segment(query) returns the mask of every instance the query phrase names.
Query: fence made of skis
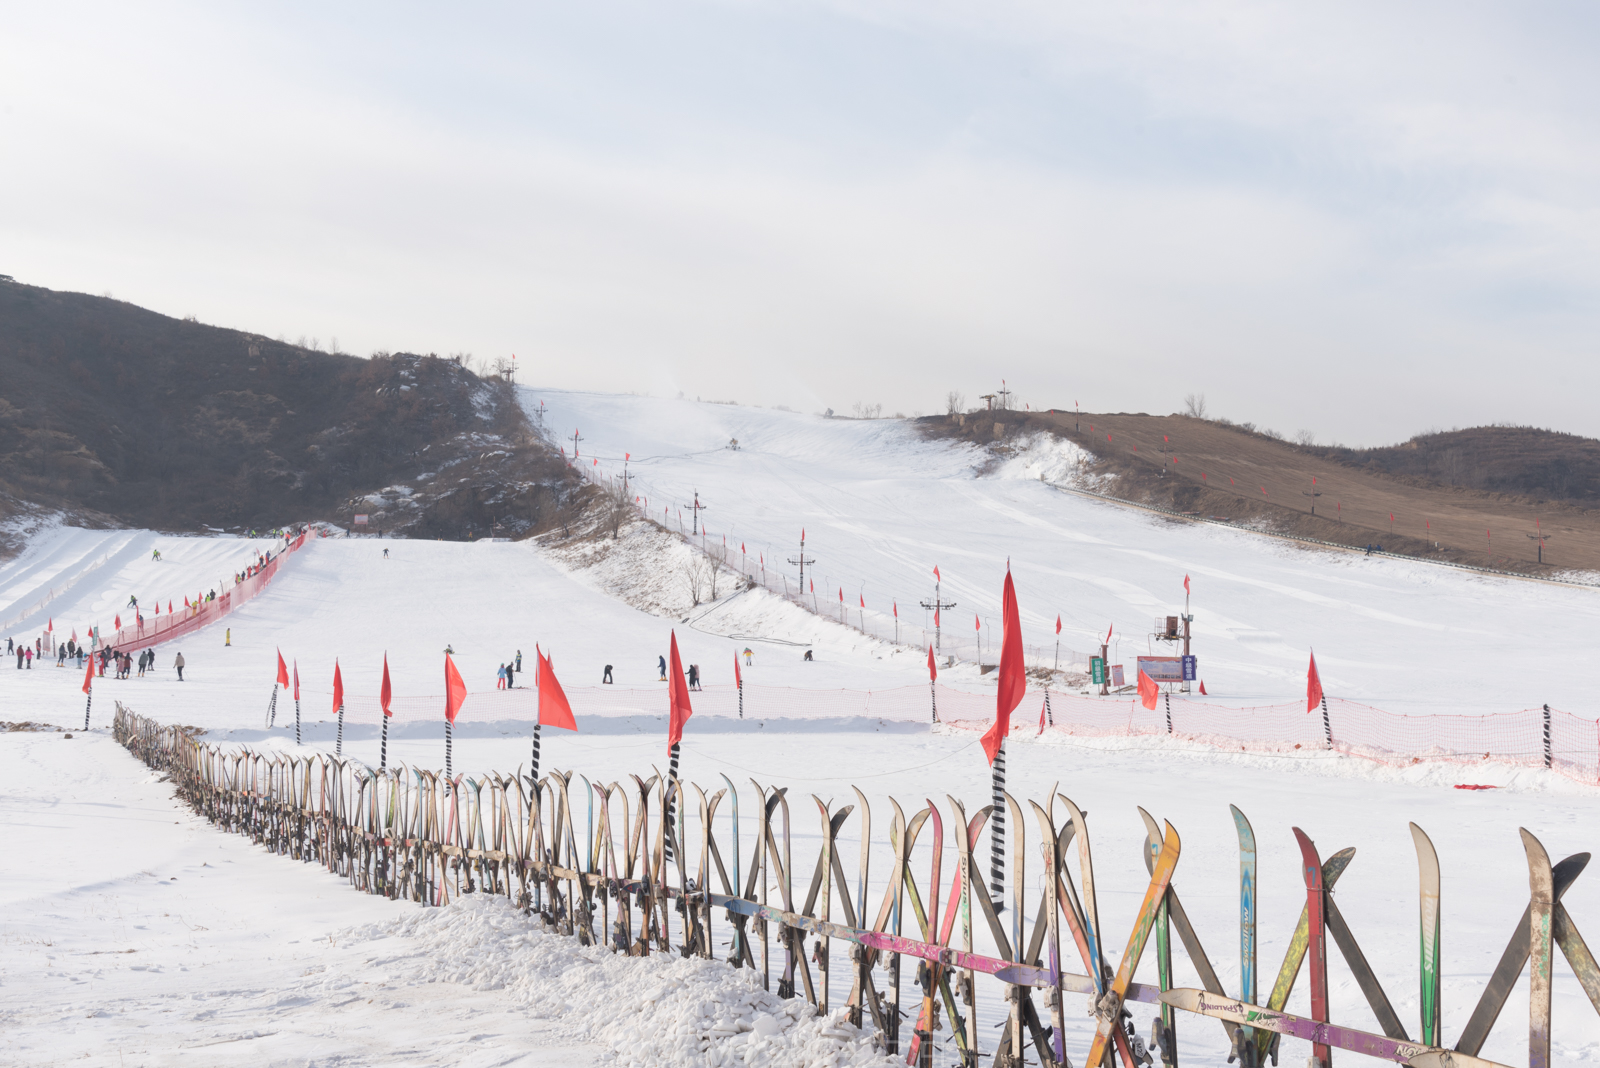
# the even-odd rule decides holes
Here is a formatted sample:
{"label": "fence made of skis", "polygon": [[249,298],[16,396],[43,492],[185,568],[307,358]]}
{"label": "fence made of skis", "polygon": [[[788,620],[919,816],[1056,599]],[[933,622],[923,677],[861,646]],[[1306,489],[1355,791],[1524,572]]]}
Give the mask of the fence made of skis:
{"label": "fence made of skis", "polygon": [[[1356,853],[1345,848],[1326,857],[1297,829],[1307,901],[1274,983],[1255,986],[1255,842],[1246,814],[1232,810],[1239,835],[1241,990],[1226,992],[1181,903],[1180,831],[1140,810],[1147,837],[1121,846],[1141,849],[1151,879],[1147,887],[1095,887],[1086,814],[1063,794],[1023,801],[1006,794],[969,814],[957,798],[873,814],[865,794],[840,807],[753,780],[742,790],[724,776],[712,789],[652,773],[605,784],[568,771],[446,776],[417,767],[378,768],[313,750],[263,752],[204,743],[191,728],[165,726],[117,705],[115,738],[145,763],[168,774],[182,800],[210,821],[286,856],[320,865],[362,891],[438,907],[471,892],[501,895],[553,931],[630,955],[722,956],[783,997],[800,997],[914,1065],[1024,1065],[1176,1063],[1180,1025],[1245,1066],[1275,1060],[1281,1036],[1304,1038],[1324,1065],[1334,1047],[1409,1065],[1479,1065],[1474,1062],[1524,968],[1532,977],[1528,1020],[1530,1063],[1549,1063],[1552,955],[1564,953],[1590,1001],[1600,1011],[1600,971],[1560,898],[1590,859],[1581,853],[1553,865],[1536,838],[1522,831],[1531,884],[1526,912],[1508,911],[1509,944],[1451,1053],[1440,1030],[1438,859],[1421,828],[1411,825],[1418,855],[1423,987],[1416,1027],[1403,1022],[1366,959],[1330,892]],[[1329,1022],[1329,967],[1335,949],[1353,975],[1375,1023]],[[1130,932],[1102,927],[1096,894],[1141,892],[1144,899]],[[1146,1041],[1122,1007],[1130,1001],[1156,1006]],[[1174,988],[1174,958],[1183,954],[1205,989]],[[1283,1012],[1296,983],[1310,987],[1311,1016]],[[795,855],[795,838],[819,842],[815,857]]]}

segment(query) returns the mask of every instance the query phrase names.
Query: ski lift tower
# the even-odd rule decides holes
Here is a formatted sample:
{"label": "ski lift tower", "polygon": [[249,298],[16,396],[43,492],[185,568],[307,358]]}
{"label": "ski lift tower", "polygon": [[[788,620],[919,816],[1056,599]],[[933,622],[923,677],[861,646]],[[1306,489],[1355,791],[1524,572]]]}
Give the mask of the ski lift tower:
{"label": "ski lift tower", "polygon": [[1311,489],[1302,491],[1302,495],[1309,497],[1311,506],[1310,513],[1312,516],[1316,516],[1315,507],[1315,502],[1316,498],[1322,495],[1322,491],[1316,489],[1316,479],[1313,475],[1311,482]]}
{"label": "ski lift tower", "polygon": [[1010,406],[1010,399],[1014,393],[1007,388],[1004,378],[1002,381],[1002,388],[995,395],[999,401],[999,408],[1002,410],[1009,410]]}
{"label": "ski lift tower", "polygon": [[1526,536],[1537,541],[1537,555],[1538,563],[1542,565],[1542,551],[1544,543],[1550,536],[1542,534],[1542,527],[1539,527],[1537,532],[1528,534]]}
{"label": "ski lift tower", "polygon": [[698,523],[698,511],[705,510],[707,506],[699,501],[698,496],[698,492],[696,489],[693,494],[692,513],[692,536],[696,536],[699,534]]}
{"label": "ski lift tower", "polygon": [[805,578],[804,574],[806,565],[816,562],[814,558],[807,557],[805,553],[805,532],[803,528],[801,536],[799,557],[789,558],[788,563],[799,565],[799,591],[802,598],[805,592]]}
{"label": "ski lift tower", "polygon": [[941,655],[941,611],[945,609],[951,609],[957,606],[955,602],[943,602],[940,592],[942,578],[935,568],[936,580],[936,590],[933,602],[925,601],[920,602],[920,606],[926,609],[932,609],[935,613],[935,655]]}

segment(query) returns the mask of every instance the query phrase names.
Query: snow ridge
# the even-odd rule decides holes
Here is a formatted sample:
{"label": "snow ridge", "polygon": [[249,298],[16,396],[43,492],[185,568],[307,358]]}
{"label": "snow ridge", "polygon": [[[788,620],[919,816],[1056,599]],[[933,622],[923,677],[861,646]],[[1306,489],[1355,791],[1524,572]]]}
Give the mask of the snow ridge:
{"label": "snow ridge", "polygon": [[[390,939],[405,939],[404,965],[415,982],[459,982],[481,992],[502,991],[531,1017],[558,1020],[575,1040],[601,1043],[611,1052],[607,1063],[629,1068],[749,1065],[800,1068],[824,1064],[852,1068],[888,1068],[902,1061],[875,1050],[871,1037],[849,1023],[842,1012],[823,1017],[802,998],[784,1000],[761,988],[757,972],[718,961],[658,954],[643,958],[629,957],[543,930],[541,920],[521,913],[504,897],[470,893],[442,908],[421,910],[398,920],[351,929],[344,936],[382,947]],[[399,961],[398,956],[373,961],[382,965]]]}

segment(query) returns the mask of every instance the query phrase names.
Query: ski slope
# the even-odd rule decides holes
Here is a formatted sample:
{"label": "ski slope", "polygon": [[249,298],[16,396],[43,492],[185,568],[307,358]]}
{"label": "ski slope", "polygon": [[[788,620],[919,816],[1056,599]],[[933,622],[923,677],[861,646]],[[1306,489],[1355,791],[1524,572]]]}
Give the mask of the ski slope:
{"label": "ski slope", "polygon": [[[0,1014],[10,1062],[25,1064],[305,1063],[626,1064],[630,1037],[605,1030],[604,1001],[667,989],[637,961],[591,961],[496,914],[420,909],[353,893],[341,880],[200,824],[105,733],[113,698],[162,721],[206,727],[208,741],[292,749],[289,700],[280,697],[277,730],[262,730],[277,648],[298,664],[306,689],[307,744],[333,749],[329,683],[337,658],[349,693],[373,695],[387,654],[397,695],[440,694],[442,650],[451,645],[471,690],[492,690],[496,665],[540,643],[568,686],[593,685],[612,663],[619,687],[651,687],[670,629],[715,685],[745,641],[631,607],[529,543],[470,544],[329,538],[290,556],[269,588],[219,624],[161,649],[151,677],[95,682],[95,729],[87,736],[0,734],[0,819],[29,863],[0,867]],[[1587,711],[1583,660],[1561,635],[1583,633],[1598,602],[1591,592],[1292,548],[1243,533],[1181,525],[1059,493],[1036,481],[1040,466],[1064,473],[1072,457],[1045,448],[993,468],[977,450],[921,441],[904,425],[628,397],[528,392],[582,431],[584,456],[634,453],[630,471],[653,501],[706,499],[713,531],[788,556],[803,524],[820,573],[835,584],[869,575],[868,604],[922,598],[934,563],[959,607],[994,619],[1007,554],[1017,577],[1029,642],[1045,643],[1059,610],[1068,639],[1086,646],[1108,619],[1131,635],[1177,607],[1183,573],[1193,576],[1201,672],[1221,703],[1279,702],[1304,691],[1305,646],[1315,644],[1329,691],[1399,711],[1492,712],[1544,702]],[[1137,805],[1178,826],[1186,845],[1174,882],[1225,986],[1237,990],[1237,849],[1229,802],[1253,819],[1261,853],[1260,967],[1274,972],[1305,897],[1291,827],[1303,827],[1326,854],[1352,844],[1360,853],[1339,887],[1339,903],[1406,1025],[1416,1023],[1416,866],[1407,821],[1430,832],[1444,865],[1445,1035],[1458,1034],[1528,897],[1518,826],[1535,831],[1556,858],[1596,848],[1600,790],[1534,770],[1426,765],[1394,770],[1321,753],[1286,756],[1200,751],[1153,738],[1089,740],[1049,734],[1009,745],[1009,791],[1025,804],[1058,788],[1091,812],[1101,920],[1122,938],[1145,886]],[[893,797],[910,811],[953,794],[973,811],[990,797],[989,770],[972,732],[875,721],[726,720],[700,713],[687,725],[682,774],[705,787],[736,786],[749,850],[754,780],[791,787],[795,857],[811,859],[819,840],[808,794],[843,805],[863,789],[881,833]],[[110,619],[133,594],[143,603],[213,588],[266,543],[57,527],[0,570],[0,609],[10,618],[40,602],[60,633]],[[759,641],[748,681],[816,689],[926,684],[924,662],[754,591],[710,607]],[[665,687],[659,713],[580,717],[579,732],[545,731],[544,762],[606,783],[665,765]],[[0,662],[0,718],[82,726],[81,674],[44,665],[22,672]],[[529,760],[528,724],[474,717],[470,701],[454,741],[457,772],[511,771]],[[1600,1020],[1557,961],[1556,1059],[1600,1060]],[[406,722],[390,739],[389,762],[443,765],[442,723]],[[742,993],[683,975],[683,998],[661,997],[664,1029]],[[1514,992],[1485,1054],[1511,1064],[1525,1057],[1526,983]],[[1183,1064],[1225,1065],[1220,1030],[1186,1018],[1179,1028]],[[1332,967],[1334,1020],[1374,1027],[1355,982],[1339,962]],[[1586,873],[1564,899],[1580,929],[1600,918],[1600,873]],[[377,729],[350,723],[344,754],[376,765]],[[1070,1000],[1066,1019],[1075,1060],[1087,1046],[1088,1017]],[[986,1051],[1005,1007],[991,993],[979,995]],[[990,684],[972,669],[950,673],[970,690]],[[181,684],[168,665],[179,647],[190,665]],[[1019,830],[1035,874],[1036,828]],[[874,858],[873,895],[881,893],[887,857]],[[853,857],[859,826],[852,818],[840,838]],[[1458,792],[1463,777],[1503,789]],[[714,1063],[674,1054],[647,1063]],[[1285,1064],[1310,1051],[1286,1040]],[[1179,983],[1199,982],[1180,954]],[[1288,1007],[1308,1009],[1303,980]],[[926,834],[913,864],[927,872]]]}
{"label": "ski slope", "polygon": [[1598,712],[1586,671],[1574,670],[1585,637],[1600,626],[1600,591],[1467,573],[1426,564],[1306,548],[1226,528],[1184,523],[1059,491],[1039,481],[1072,472],[1074,446],[1040,443],[1003,462],[970,445],[923,440],[906,420],[857,421],[722,404],[528,388],[522,392],[527,409],[544,403],[546,435],[570,451],[577,429],[582,464],[619,474],[626,454],[634,491],[649,498],[652,516],[690,524],[689,505],[698,490],[711,536],[765,555],[768,568],[797,554],[802,528],[824,610],[839,597],[884,613],[896,599],[904,619],[933,594],[933,567],[942,569],[944,598],[958,603],[942,622],[966,638],[982,616],[986,641],[998,649],[999,597],[1007,559],[1017,584],[1025,642],[1048,646],[1059,613],[1064,646],[1089,651],[1114,626],[1113,663],[1172,651],[1150,643],[1151,620],[1183,610],[1183,576],[1193,579],[1194,651],[1210,696],[1231,706],[1284,702],[1304,693],[1308,652],[1314,647],[1326,692],[1398,713],[1494,713],[1547,704],[1589,717]]}

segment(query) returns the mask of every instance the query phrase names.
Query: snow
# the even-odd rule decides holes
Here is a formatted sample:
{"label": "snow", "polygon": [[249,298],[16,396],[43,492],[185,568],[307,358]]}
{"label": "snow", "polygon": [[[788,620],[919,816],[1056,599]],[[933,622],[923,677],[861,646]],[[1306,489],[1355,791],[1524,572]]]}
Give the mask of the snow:
{"label": "snow", "polygon": [[[212,744],[293,749],[290,701],[280,695],[276,731],[262,730],[277,647],[300,664],[309,746],[333,749],[328,690],[336,656],[351,694],[375,694],[385,653],[401,697],[440,694],[441,649],[450,644],[472,690],[490,690],[497,664],[540,643],[569,688],[595,685],[605,664],[655,707],[580,717],[580,732],[545,731],[544,762],[606,784],[665,765],[665,698],[654,668],[674,626],[685,655],[720,683],[735,648],[756,648],[747,682],[817,691],[927,685],[920,651],[899,652],[754,590],[687,612],[666,569],[682,544],[639,530],[592,561],[596,548],[323,538],[285,560],[273,585],[219,625],[182,640],[189,681],[177,683],[165,647],[150,678],[96,681],[93,732],[0,733],[0,817],[12,862],[0,866],[0,1022],[8,1063],[167,1064],[878,1064],[850,1029],[751,987],[751,977],[717,962],[621,958],[544,932],[496,898],[466,898],[441,911],[356,893],[342,880],[208,826],[174,800],[171,787],[114,744],[105,728],[115,699],[163,722],[200,725]],[[1037,443],[1008,458],[919,439],[902,422],[838,420],[721,405],[528,391],[591,441],[604,466],[632,451],[631,473],[653,500],[709,500],[714,528],[788,555],[802,524],[827,576],[872,576],[867,601],[920,599],[935,562],[957,600],[992,617],[1009,553],[1031,641],[1042,641],[1059,610],[1081,643],[1111,620],[1133,635],[1176,607],[1182,574],[1193,575],[1202,672],[1228,705],[1287,700],[1303,687],[1305,645],[1315,644],[1329,691],[1398,711],[1495,712],[1545,701],[1591,715],[1584,656],[1558,636],[1588,631],[1596,593],[1287,547],[1246,533],[1178,524],[1057,492],[1037,481],[1073,458]],[[1229,802],[1252,818],[1261,853],[1260,968],[1269,984],[1304,900],[1291,826],[1306,829],[1326,855],[1349,844],[1360,851],[1338,888],[1338,903],[1408,1028],[1417,1020],[1415,863],[1408,820],[1430,832],[1444,865],[1445,1036],[1459,1034],[1528,897],[1519,826],[1537,833],[1556,859],[1593,848],[1600,790],[1528,768],[1386,767],[1328,754],[1231,754],[1163,738],[1089,739],[1049,735],[1009,743],[1009,790],[1023,805],[1059,790],[1089,810],[1101,917],[1119,949],[1145,885],[1139,805],[1184,835],[1175,885],[1226,987],[1237,990],[1237,847]],[[837,809],[863,789],[875,826],[870,900],[883,892],[891,796],[909,812],[952,795],[973,812],[990,798],[990,774],[972,732],[869,718],[732,718],[709,715],[713,691],[687,726],[682,773],[705,788],[737,787],[744,858],[754,837],[752,781],[789,787],[796,868],[808,872],[820,840],[812,793]],[[268,543],[49,526],[0,571],[0,618],[27,617],[7,633],[30,638],[52,617],[60,634],[110,619],[136,593],[142,604],[214,587]],[[81,673],[42,665],[21,673],[0,662],[2,717],[82,727]],[[529,760],[527,722],[474,712],[470,701],[454,740],[457,771],[513,770]],[[1600,1061],[1600,1021],[1558,957],[1554,1035],[1560,1062]],[[407,719],[390,738],[389,761],[442,765],[441,724]],[[1514,992],[1484,1054],[1510,1064],[1523,1058],[1526,983]],[[1221,1029],[1185,1016],[1178,1027],[1184,1064],[1224,1065]],[[1334,959],[1333,1019],[1376,1029],[1352,978]],[[1588,872],[1564,899],[1580,930],[1600,917],[1600,874]],[[989,1052],[1003,1008],[995,984],[979,982],[980,1037]],[[1038,829],[1031,817],[1010,826],[1036,892]],[[375,724],[349,723],[345,754],[377,764]],[[1067,998],[1068,1043],[1079,1063],[1090,1029],[1080,998]],[[860,830],[855,814],[839,839],[852,882]],[[833,943],[834,1004],[849,990],[844,947]],[[931,831],[923,831],[912,865],[925,888]],[[731,816],[724,800],[715,827],[726,858]],[[979,691],[990,681],[957,669],[956,684]],[[1285,1041],[1285,1064],[1306,1056],[1305,1044]],[[728,922],[715,916],[716,945],[725,956]],[[1482,793],[1451,789],[1461,781],[1500,784]],[[1199,985],[1180,950],[1178,982]],[[1303,977],[1289,1008],[1308,1009]],[[1133,1007],[1142,1034],[1151,1009]]]}

